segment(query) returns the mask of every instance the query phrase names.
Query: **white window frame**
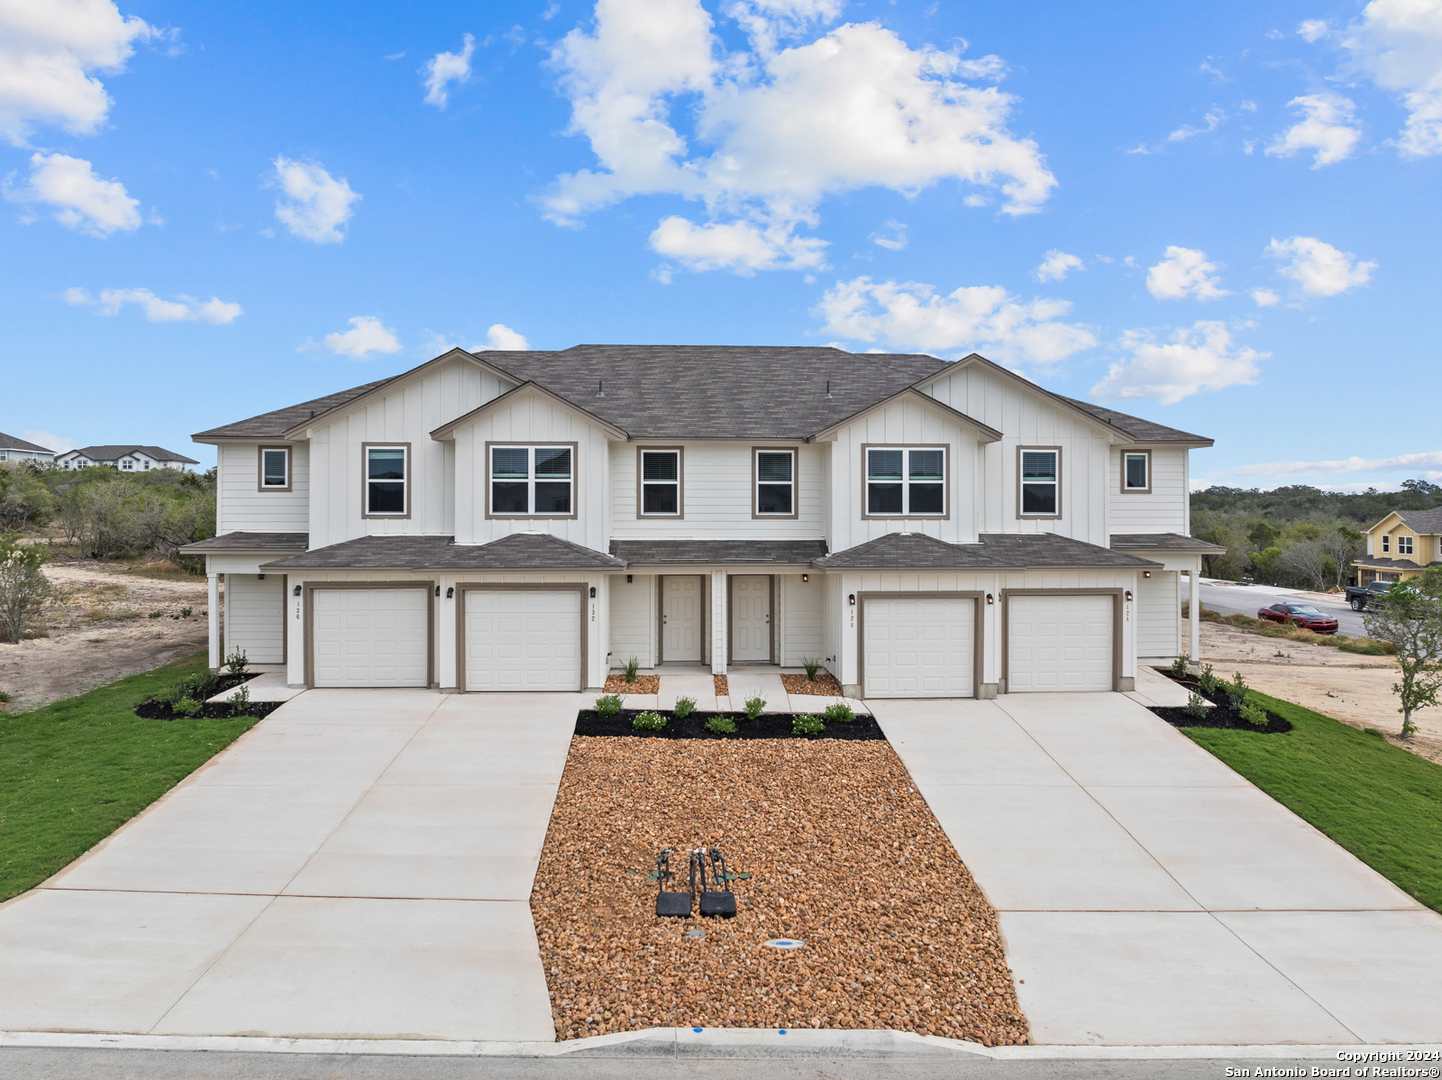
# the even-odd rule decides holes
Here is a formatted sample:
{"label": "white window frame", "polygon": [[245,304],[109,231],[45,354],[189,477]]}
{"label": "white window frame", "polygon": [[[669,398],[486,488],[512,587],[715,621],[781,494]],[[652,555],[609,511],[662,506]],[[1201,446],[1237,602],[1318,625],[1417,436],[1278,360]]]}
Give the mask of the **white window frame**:
{"label": "white window frame", "polygon": [[[576,476],[578,464],[578,443],[545,443],[490,442],[485,445],[487,482],[485,512],[487,518],[504,519],[569,519],[578,517]],[[537,483],[566,483],[569,488],[569,511],[564,513],[550,511],[536,512],[536,487]],[[527,455],[527,474],[524,480],[519,477],[503,477],[498,480],[494,475],[494,455],[496,450],[524,450]],[[526,483],[526,511],[495,511],[494,485],[498,483]],[[536,456],[539,451],[562,450],[570,454],[570,475],[563,478],[548,476],[539,478],[536,473]]]}
{"label": "white window frame", "polygon": [[[798,456],[794,447],[752,447],[752,518],[769,519],[792,519],[798,517],[797,481]],[[761,454],[783,454],[788,456],[790,462],[789,481],[763,480],[761,476],[760,459]],[[770,487],[787,486],[790,491],[790,510],[783,512],[761,510],[760,490],[763,483]]]}
{"label": "white window frame", "polygon": [[1414,538],[1409,535],[1398,535],[1398,540],[1397,555],[1413,555],[1415,551]]}
{"label": "white window frame", "polygon": [[[363,443],[363,496],[362,517],[367,518],[409,518],[411,513],[410,493],[411,483],[411,447],[409,443],[377,443]],[[370,474],[370,452],[381,450],[398,450],[402,451],[403,475],[401,479],[403,509],[399,511],[371,511],[371,485],[377,483],[397,483],[394,479],[371,479]]]}
{"label": "white window frame", "polygon": [[1383,553],[1390,553],[1390,534],[1383,534],[1381,537],[1381,549]]}
{"label": "white window frame", "polygon": [[[949,446],[944,444],[869,444],[863,446],[862,476],[863,518],[895,519],[901,517],[935,519],[945,519],[949,517],[950,503],[949,468]],[[939,451],[942,455],[940,484],[942,488],[942,509],[938,511],[913,512],[911,508],[912,488],[914,484],[934,484],[939,481],[932,477],[912,478],[911,473],[912,451]],[[900,512],[871,512],[871,488],[873,483],[892,484],[899,482],[902,486],[902,508]],[[870,463],[872,452],[898,452],[902,453],[902,475],[899,481],[887,479],[872,481]]]}
{"label": "white window frame", "polygon": [[[637,468],[638,481],[637,502],[637,517],[675,519],[684,517],[684,480],[683,476],[684,460],[683,447],[646,447],[638,447]],[[647,455],[660,455],[662,454],[674,456],[676,464],[675,480],[647,480],[645,474],[645,462]],[[647,487],[665,487],[672,486],[676,489],[676,509],[672,511],[646,511],[645,506],[645,495]]]}
{"label": "white window frame", "polygon": [[[1061,517],[1062,505],[1061,475],[1062,469],[1062,448],[1057,446],[1018,446],[1016,463],[1017,471],[1017,514],[1018,518],[1037,519],[1055,519]],[[1055,463],[1053,478],[1049,480],[1026,481],[1023,464],[1026,453],[1048,453],[1052,455]],[[1024,511],[1025,499],[1025,490],[1028,483],[1035,486],[1050,485],[1055,489],[1054,509],[1050,511]]]}
{"label": "white window frame", "polygon": [[[1135,450],[1133,451],[1123,451],[1121,457],[1121,489],[1123,493],[1134,493],[1139,494],[1150,493],[1152,489],[1152,479],[1151,472],[1152,456],[1150,450]],[[1129,460],[1137,457],[1143,461],[1145,482],[1142,486],[1130,484],[1129,467]]]}
{"label": "white window frame", "polygon": [[[259,467],[258,490],[265,492],[288,492],[292,490],[291,475],[291,448],[284,446],[264,446],[259,448]],[[283,484],[268,484],[266,472],[266,455],[280,453],[284,455]]]}

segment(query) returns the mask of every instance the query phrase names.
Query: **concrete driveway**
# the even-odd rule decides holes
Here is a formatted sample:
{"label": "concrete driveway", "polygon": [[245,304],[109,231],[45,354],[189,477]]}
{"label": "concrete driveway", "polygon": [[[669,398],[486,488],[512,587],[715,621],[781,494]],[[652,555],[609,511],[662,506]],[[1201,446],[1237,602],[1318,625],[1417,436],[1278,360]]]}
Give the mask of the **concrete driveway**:
{"label": "concrete driveway", "polygon": [[1113,694],[1019,694],[988,701],[870,702],[874,712],[964,862],[996,906],[1034,1042],[1055,1044],[1214,1044],[1432,1042],[1442,1039],[1442,916],[1422,906],[1126,695]]}
{"label": "concrete driveway", "polygon": [[582,695],[442,695],[432,691],[312,690],[289,702],[103,844],[37,889],[0,907],[0,1030],[63,1030],[175,1034],[433,1038],[465,1040],[554,1040],[551,1009],[527,902]]}

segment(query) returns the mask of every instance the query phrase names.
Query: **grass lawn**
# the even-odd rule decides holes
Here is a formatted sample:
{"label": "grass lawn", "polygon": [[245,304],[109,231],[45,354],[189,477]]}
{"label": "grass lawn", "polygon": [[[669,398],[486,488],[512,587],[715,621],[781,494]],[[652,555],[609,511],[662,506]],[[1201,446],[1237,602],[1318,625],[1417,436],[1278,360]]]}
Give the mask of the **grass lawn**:
{"label": "grass lawn", "polygon": [[0,714],[0,901],[29,889],[84,853],[175,785],[254,724],[255,718],[168,721],[142,719],[132,712],[137,704],[166,686],[205,669],[206,655],[202,653],[34,711],[12,716]]}
{"label": "grass lawn", "polygon": [[1442,767],[1317,712],[1252,691],[1254,698],[1295,725],[1290,733],[1264,735],[1243,731],[1196,728],[1181,729],[1186,735],[1425,905],[1442,912]]}

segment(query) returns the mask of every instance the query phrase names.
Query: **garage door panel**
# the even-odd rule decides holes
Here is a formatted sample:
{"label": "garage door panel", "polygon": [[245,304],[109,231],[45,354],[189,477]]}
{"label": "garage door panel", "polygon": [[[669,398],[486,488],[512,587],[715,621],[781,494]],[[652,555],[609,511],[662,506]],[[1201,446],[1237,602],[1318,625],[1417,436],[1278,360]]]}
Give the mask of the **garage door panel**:
{"label": "garage door panel", "polygon": [[313,594],[312,648],[314,681],[317,687],[423,687],[429,685],[428,587],[397,589],[316,589]]}
{"label": "garage door panel", "polygon": [[1113,687],[1113,600],[1109,595],[1014,596],[1008,598],[1008,692],[1110,691]]}
{"label": "garage door panel", "polygon": [[575,691],[583,686],[580,642],[582,600],[578,590],[535,591],[469,590],[466,594],[465,640],[465,684],[467,691]]}
{"label": "garage door panel", "polygon": [[958,598],[913,599],[871,598],[864,599],[864,693],[870,697],[968,697],[973,696],[974,600]]}

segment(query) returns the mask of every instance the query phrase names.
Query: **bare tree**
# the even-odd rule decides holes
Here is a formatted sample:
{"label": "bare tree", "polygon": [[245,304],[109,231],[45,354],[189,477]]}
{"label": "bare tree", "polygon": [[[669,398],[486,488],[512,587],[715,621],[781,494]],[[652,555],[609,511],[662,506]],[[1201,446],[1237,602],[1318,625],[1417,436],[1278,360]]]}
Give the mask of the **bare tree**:
{"label": "bare tree", "polygon": [[1323,550],[1333,563],[1334,585],[1339,587],[1345,584],[1353,562],[1363,550],[1363,534],[1346,526],[1340,526],[1323,536],[1320,542]]}
{"label": "bare tree", "polygon": [[1402,681],[1392,687],[1400,700],[1399,712],[1403,714],[1402,738],[1409,738],[1417,731],[1411,714],[1421,708],[1438,705],[1438,693],[1442,686],[1442,567],[1431,567],[1420,577],[1393,583],[1381,602],[1369,602],[1362,615],[1368,636],[1395,645]]}
{"label": "bare tree", "polygon": [[1306,581],[1318,591],[1325,590],[1328,565],[1328,556],[1322,544],[1316,540],[1307,540],[1293,544],[1282,556],[1282,565],[1289,572]]}

